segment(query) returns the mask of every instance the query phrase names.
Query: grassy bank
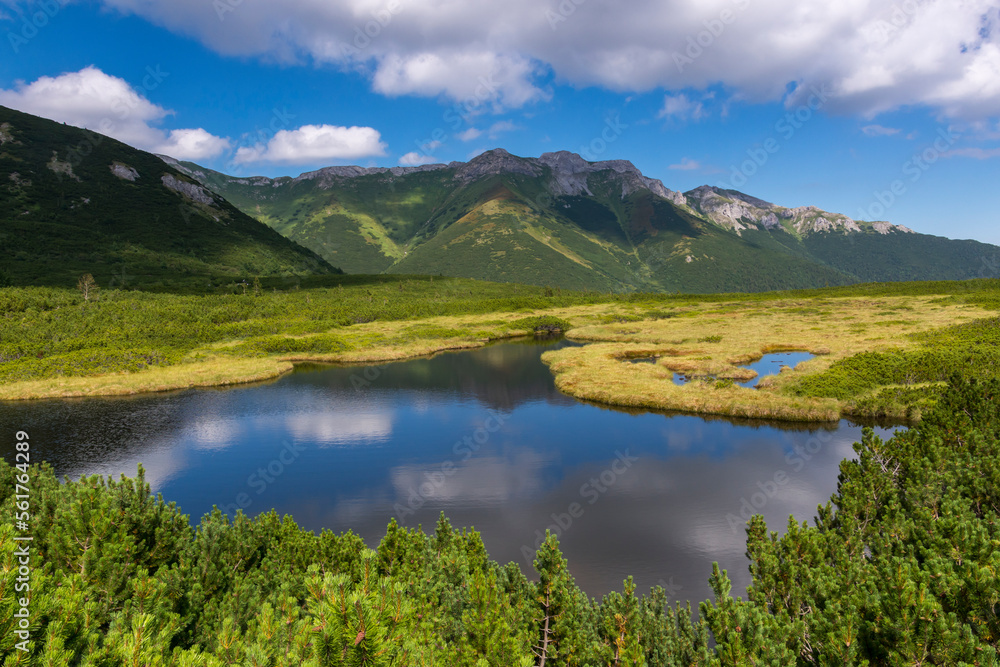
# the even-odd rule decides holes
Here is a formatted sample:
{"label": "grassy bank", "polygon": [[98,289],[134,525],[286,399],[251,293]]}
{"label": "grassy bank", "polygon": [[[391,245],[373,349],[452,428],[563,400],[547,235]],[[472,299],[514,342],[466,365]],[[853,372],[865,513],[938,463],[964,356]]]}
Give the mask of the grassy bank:
{"label": "grassy bank", "polygon": [[[560,388],[573,396],[615,405],[737,416],[803,420],[833,420],[844,414],[913,419],[934,400],[936,389],[952,370],[979,377],[996,375],[996,310],[1000,309],[1000,281],[863,285],[822,290],[739,295],[601,294],[446,278],[329,276],[307,285],[249,287],[246,293],[184,295],[106,290],[87,302],[75,289],[0,288],[0,399],[130,394],[191,387],[235,384],[277,377],[300,361],[355,363],[382,362],[483,345],[490,341],[552,328],[571,329],[570,336],[591,345],[546,354]],[[753,375],[739,365],[776,350],[808,350],[820,356],[776,377],[763,379],[759,390],[742,389],[730,383]],[[705,378],[679,388],[670,381],[674,371]],[[656,364],[630,364],[628,357],[657,356]]]}
{"label": "grassy bank", "polygon": [[348,276],[341,285],[284,291],[262,289],[245,294],[182,295],[105,291],[98,300],[84,301],[76,291],[38,288],[0,289],[0,399],[128,394],[200,386],[235,384],[266,379],[285,373],[296,360],[356,363],[394,360],[429,354],[442,350],[474,347],[495,340],[568,325],[550,317],[540,319],[535,313],[584,306],[609,296],[555,293],[551,290],[454,279],[375,279],[364,281]]}
{"label": "grassy bank", "polygon": [[[542,357],[552,367],[559,389],[576,397],[616,405],[746,417],[795,420],[837,420],[843,415],[914,422],[932,404],[950,373],[983,378],[1000,376],[1000,328],[996,282],[982,281],[966,292],[970,284],[932,284],[912,284],[908,293],[897,285],[852,296],[850,288],[823,291],[805,296],[794,294],[764,300],[738,297],[731,300],[680,301],[667,310],[654,303],[621,304],[603,323],[575,328],[570,337],[591,344],[547,353]],[[761,380],[756,390],[734,385],[757,374],[742,367],[769,352],[808,351],[817,357]],[[682,387],[671,382],[675,372],[696,378]],[[655,358],[654,363],[630,363],[637,358]]]}

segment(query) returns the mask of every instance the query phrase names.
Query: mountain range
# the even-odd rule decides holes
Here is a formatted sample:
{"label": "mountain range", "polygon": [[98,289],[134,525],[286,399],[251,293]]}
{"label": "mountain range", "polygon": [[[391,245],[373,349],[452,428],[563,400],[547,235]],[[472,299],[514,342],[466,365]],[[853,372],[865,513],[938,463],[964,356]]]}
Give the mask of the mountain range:
{"label": "mountain range", "polygon": [[786,289],[876,281],[962,279],[979,276],[985,259],[998,256],[1000,248],[974,241],[958,241],[922,234],[885,221],[865,222],[812,207],[782,207],[736,191],[704,186],[683,193],[670,190],[659,180],[648,178],[627,160],[591,162],[564,150],[526,159],[496,148],[465,162],[393,168],[329,167],[291,178],[233,177],[193,164],[164,159],[244,211],[350,273],[428,273],[583,289],[705,292]]}
{"label": "mountain range", "polygon": [[704,186],[683,193],[671,190],[624,160],[591,162],[564,150],[526,159],[496,148],[465,162],[393,168],[330,167],[292,177],[237,177],[138,150],[100,134],[0,107],[0,285],[72,285],[82,273],[92,273],[100,284],[125,287],[214,289],[256,277],[351,273],[432,274],[602,291],[760,291],[879,281],[974,278],[1000,254],[998,246],[920,234],[887,222],[864,222],[813,207],[783,207],[737,191]]}

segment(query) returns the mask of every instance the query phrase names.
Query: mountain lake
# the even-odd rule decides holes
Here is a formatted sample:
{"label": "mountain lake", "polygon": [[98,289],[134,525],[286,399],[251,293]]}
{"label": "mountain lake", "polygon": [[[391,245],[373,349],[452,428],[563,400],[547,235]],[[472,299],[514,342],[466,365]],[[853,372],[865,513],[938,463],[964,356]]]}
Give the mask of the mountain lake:
{"label": "mountain lake", "polygon": [[[712,596],[707,583],[713,560],[728,571],[738,593],[750,583],[743,522],[751,512],[764,514],[771,530],[784,531],[790,514],[809,522],[835,491],[840,461],[854,456],[853,443],[861,439],[861,427],[842,420],[839,424],[768,423],[626,410],[585,403],[560,393],[540,355],[546,350],[573,344],[566,340],[525,340],[497,343],[478,349],[369,367],[303,365],[275,381],[227,388],[188,390],[132,397],[10,402],[0,404],[0,422],[31,432],[32,453],[50,462],[59,476],[136,474],[140,462],[153,489],[196,521],[215,505],[232,515],[239,508],[251,516],[273,509],[311,530],[353,531],[375,548],[392,517],[402,525],[432,531],[442,510],[455,527],[473,527],[481,533],[490,556],[500,562],[516,561],[530,575],[533,552],[547,528],[559,533],[563,552],[580,587],[593,597],[621,589],[623,578],[633,575],[640,593],[661,584],[673,600],[697,602]],[[5,460],[13,462],[14,450],[6,449]]]}

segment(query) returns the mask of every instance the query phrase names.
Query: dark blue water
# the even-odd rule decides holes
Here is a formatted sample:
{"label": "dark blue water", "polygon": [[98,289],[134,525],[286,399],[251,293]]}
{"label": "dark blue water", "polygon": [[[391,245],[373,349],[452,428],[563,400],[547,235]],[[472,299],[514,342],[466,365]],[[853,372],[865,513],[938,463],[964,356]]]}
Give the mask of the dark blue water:
{"label": "dark blue water", "polygon": [[[524,341],[370,368],[310,367],[268,383],[225,389],[191,390],[123,399],[84,399],[0,404],[0,421],[6,428],[30,431],[33,455],[50,461],[59,475],[134,475],[140,462],[153,488],[196,520],[215,505],[234,513],[239,508],[252,515],[275,508],[309,529],[353,530],[374,547],[391,519],[430,530],[442,510],[455,525],[479,529],[494,560],[519,562],[526,569],[537,540],[548,526],[558,531],[573,574],[588,593],[596,596],[621,587],[622,579],[633,574],[641,590],[658,583],[670,587],[674,599],[705,599],[712,560],[729,569],[737,591],[749,582],[741,512],[760,511],[776,530],[783,530],[790,514],[807,521],[835,490],[839,461],[853,456],[852,443],[860,438],[860,427],[766,424],[644,412],[634,413],[583,403],[557,392],[540,353],[564,343]],[[5,444],[4,459],[13,461],[13,452]]]}

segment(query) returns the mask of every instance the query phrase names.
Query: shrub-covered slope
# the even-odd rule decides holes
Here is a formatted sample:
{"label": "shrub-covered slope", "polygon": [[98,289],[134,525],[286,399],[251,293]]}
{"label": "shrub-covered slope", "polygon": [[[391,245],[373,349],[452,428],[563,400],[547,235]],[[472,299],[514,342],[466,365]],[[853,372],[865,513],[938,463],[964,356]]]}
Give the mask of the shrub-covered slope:
{"label": "shrub-covered slope", "polygon": [[100,134],[0,107],[0,284],[73,286],[82,274],[92,274],[100,287],[185,287],[200,288],[262,276],[293,275],[337,272],[328,262],[243,213],[161,159]]}

